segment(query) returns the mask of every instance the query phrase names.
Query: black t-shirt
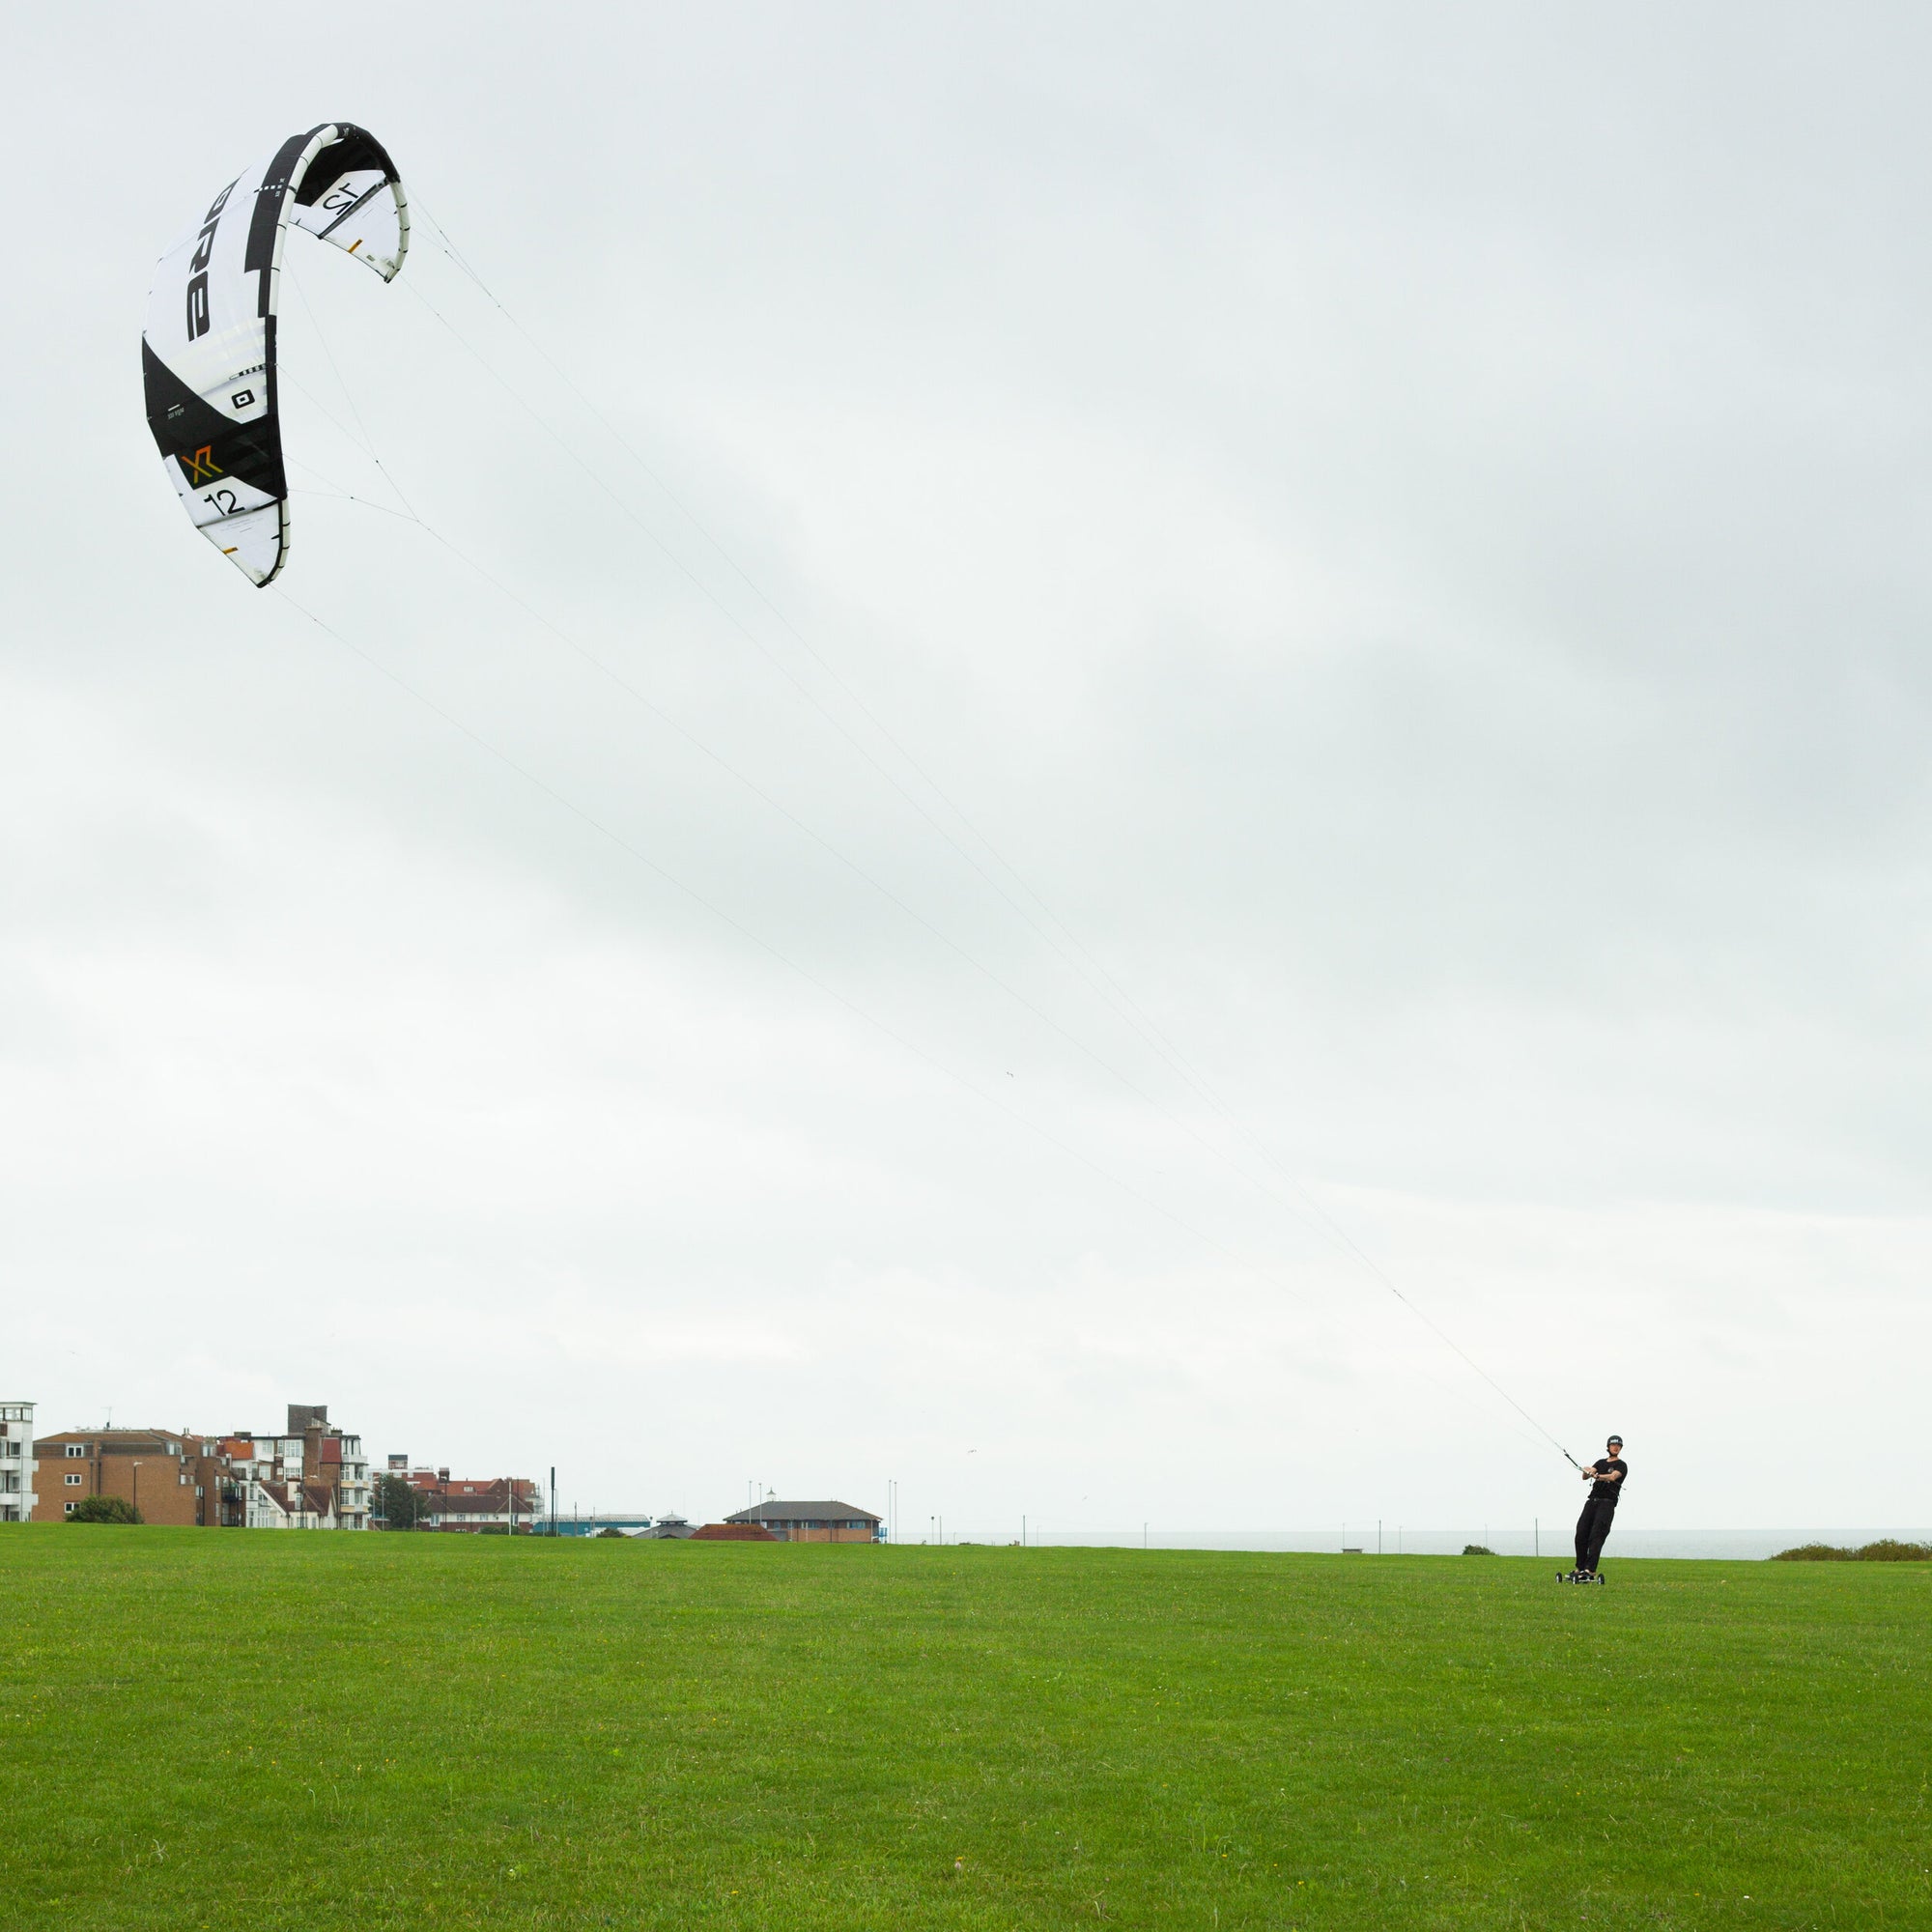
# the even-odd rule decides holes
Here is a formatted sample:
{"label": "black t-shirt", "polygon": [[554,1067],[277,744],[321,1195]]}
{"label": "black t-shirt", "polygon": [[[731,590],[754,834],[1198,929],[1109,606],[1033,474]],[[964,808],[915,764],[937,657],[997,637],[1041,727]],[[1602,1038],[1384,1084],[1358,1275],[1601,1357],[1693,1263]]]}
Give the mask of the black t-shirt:
{"label": "black t-shirt", "polygon": [[[1628,1474],[1627,1465],[1621,1458],[1602,1458],[1589,1466],[1599,1479],[1592,1485],[1588,1499],[1592,1501],[1605,1501],[1614,1506]],[[1613,1472],[1617,1480],[1609,1479]]]}

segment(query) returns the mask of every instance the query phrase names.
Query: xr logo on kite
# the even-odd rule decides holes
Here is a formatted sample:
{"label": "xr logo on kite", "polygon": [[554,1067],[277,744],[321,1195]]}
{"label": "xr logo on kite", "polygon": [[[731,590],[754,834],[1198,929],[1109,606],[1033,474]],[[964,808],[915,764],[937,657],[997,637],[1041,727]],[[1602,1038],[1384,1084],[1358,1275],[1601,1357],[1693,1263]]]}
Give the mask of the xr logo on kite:
{"label": "xr logo on kite", "polygon": [[212,459],[212,445],[204,445],[190,457],[181,458],[187,471],[186,480],[190,486],[197,485],[209,477],[225,473]]}

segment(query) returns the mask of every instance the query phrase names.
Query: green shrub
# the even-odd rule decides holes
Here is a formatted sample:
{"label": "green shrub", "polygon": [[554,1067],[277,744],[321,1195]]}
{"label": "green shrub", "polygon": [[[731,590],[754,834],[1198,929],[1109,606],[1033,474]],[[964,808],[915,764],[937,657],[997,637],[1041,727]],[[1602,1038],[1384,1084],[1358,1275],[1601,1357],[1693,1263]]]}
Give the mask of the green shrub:
{"label": "green shrub", "polygon": [[1496,1554],[1493,1550],[1488,1547],[1478,1544],[1465,1545],[1462,1553],[1465,1555],[1486,1556]]}
{"label": "green shrub", "polygon": [[1856,1549],[1819,1544],[1810,1544],[1776,1552],[1773,1560],[1803,1561],[1932,1561],[1932,1546],[1882,1538]]}
{"label": "green shrub", "polygon": [[138,1524],[144,1521],[140,1512],[125,1499],[118,1496],[99,1494],[87,1496],[78,1502],[65,1520],[74,1523],[104,1523]]}

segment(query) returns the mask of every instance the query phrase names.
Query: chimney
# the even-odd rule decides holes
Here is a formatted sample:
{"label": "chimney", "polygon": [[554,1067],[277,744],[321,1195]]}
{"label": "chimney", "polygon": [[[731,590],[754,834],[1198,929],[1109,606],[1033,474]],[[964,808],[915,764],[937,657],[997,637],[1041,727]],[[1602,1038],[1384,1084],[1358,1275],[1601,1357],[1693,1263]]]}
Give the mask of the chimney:
{"label": "chimney", "polygon": [[292,1436],[303,1435],[310,1427],[327,1427],[327,1406],[289,1404],[287,1407],[287,1435]]}

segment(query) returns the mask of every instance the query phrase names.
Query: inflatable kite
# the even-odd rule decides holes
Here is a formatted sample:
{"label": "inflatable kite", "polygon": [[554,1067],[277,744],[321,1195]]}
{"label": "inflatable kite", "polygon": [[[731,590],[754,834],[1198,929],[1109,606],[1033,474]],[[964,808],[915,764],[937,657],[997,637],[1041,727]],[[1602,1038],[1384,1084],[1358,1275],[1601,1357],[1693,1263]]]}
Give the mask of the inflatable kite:
{"label": "inflatable kite", "polygon": [[217,193],[194,226],[159,260],[141,343],[147,417],[169,475],[194,526],[260,587],[281,570],[289,548],[289,517],[277,402],[276,333],[279,275],[284,234],[291,224],[364,262],[387,282],[398,273],[408,249],[409,222],[405,193],[387,153],[372,135],[349,124],[329,124],[286,139],[267,163],[243,173]]}

